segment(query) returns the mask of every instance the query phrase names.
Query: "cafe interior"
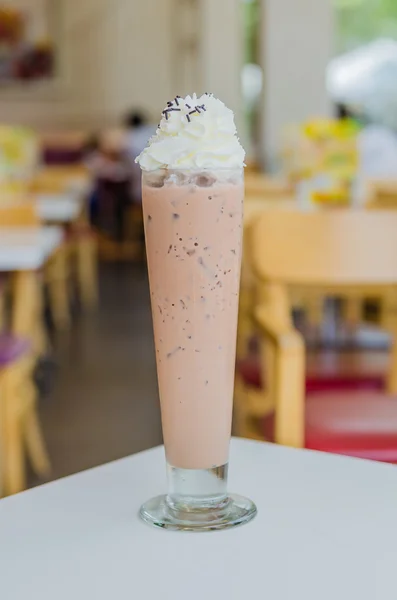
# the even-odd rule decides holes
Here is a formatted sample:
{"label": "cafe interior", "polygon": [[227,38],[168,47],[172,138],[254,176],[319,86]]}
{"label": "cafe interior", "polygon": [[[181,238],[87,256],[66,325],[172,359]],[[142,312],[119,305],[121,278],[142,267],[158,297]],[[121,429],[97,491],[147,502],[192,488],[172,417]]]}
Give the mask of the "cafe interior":
{"label": "cafe interior", "polygon": [[211,92],[233,109],[241,142],[246,150],[244,228],[232,435],[275,444],[388,463],[397,463],[397,112],[397,8],[389,1],[353,0],[82,0],[78,7],[69,0],[12,0],[0,2],[0,310],[1,498],[161,445],[162,435],[144,236],[139,167],[133,162],[154,132],[164,105],[178,94]]}

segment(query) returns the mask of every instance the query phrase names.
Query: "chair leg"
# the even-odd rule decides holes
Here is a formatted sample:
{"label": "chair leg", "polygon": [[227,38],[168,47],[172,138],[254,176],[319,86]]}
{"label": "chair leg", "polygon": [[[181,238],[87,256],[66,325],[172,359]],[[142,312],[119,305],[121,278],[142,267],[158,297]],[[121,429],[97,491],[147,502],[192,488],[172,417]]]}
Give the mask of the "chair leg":
{"label": "chair leg", "polygon": [[68,329],[70,324],[69,305],[67,299],[67,292],[64,285],[58,281],[49,283],[49,292],[52,316],[54,323],[57,329],[62,330]]}
{"label": "chair leg", "polygon": [[309,323],[312,326],[319,332],[323,319],[324,313],[324,297],[314,294],[312,296],[308,297],[305,302],[305,306]]}
{"label": "chair leg", "polygon": [[1,385],[3,424],[2,430],[3,444],[2,452],[4,459],[4,491],[6,495],[11,495],[23,491],[26,487],[26,478],[24,454],[21,424],[21,418],[17,385],[19,380],[20,375],[18,367],[13,367],[4,371],[1,378]]}
{"label": "chair leg", "polygon": [[305,354],[304,343],[300,335],[295,332],[291,332],[279,340],[276,357],[276,387],[277,393],[276,408],[275,439],[277,443],[298,448],[304,447],[304,409],[305,387]]}
{"label": "chair leg", "polygon": [[236,356],[239,358],[244,358],[249,352],[249,344],[254,332],[253,322],[251,317],[252,301],[252,290],[248,289],[241,289],[240,294],[239,313],[238,326],[237,341]]}
{"label": "chair leg", "polygon": [[343,317],[350,332],[354,333],[357,327],[362,319],[362,299],[358,297],[347,297],[343,303]]}
{"label": "chair leg", "polygon": [[48,271],[48,286],[51,312],[54,323],[57,329],[64,330],[69,328],[71,319],[70,314],[68,287],[68,256],[66,250],[61,249],[53,259]]}
{"label": "chair leg", "polygon": [[4,330],[5,328],[5,295],[3,291],[4,290],[0,290],[0,330]]}
{"label": "chair leg", "polygon": [[389,331],[392,335],[392,344],[390,362],[387,379],[387,392],[392,395],[397,395],[397,289],[392,289],[383,299],[382,305],[383,313],[383,321]]}
{"label": "chair leg", "polygon": [[239,437],[248,438],[250,437],[250,433],[248,429],[249,412],[247,404],[246,391],[246,387],[238,373],[236,373],[233,404],[233,434]]}
{"label": "chair leg", "polygon": [[87,239],[82,239],[77,242],[77,269],[79,290],[81,301],[83,306],[88,309],[96,306],[98,298],[98,286],[97,263],[97,245],[94,239],[89,238]]}
{"label": "chair leg", "polygon": [[12,289],[13,300],[12,321],[12,334],[24,336],[31,338],[34,328],[34,324],[36,317],[36,304],[38,280],[37,275],[34,271],[18,271],[13,274]]}
{"label": "chair leg", "polygon": [[44,319],[44,288],[42,283],[40,280],[40,285],[37,285],[36,290],[36,305],[34,326],[32,334],[33,346],[36,353],[39,357],[45,355],[48,351],[50,344],[47,334]]}
{"label": "chair leg", "polygon": [[41,428],[36,408],[36,391],[33,383],[30,380],[25,386],[26,404],[25,413],[23,416],[23,430],[28,456],[32,465],[33,469],[38,476],[43,477],[49,476],[50,471],[50,462],[43,437]]}
{"label": "chair leg", "polygon": [[390,365],[386,383],[387,391],[390,395],[397,395],[397,342],[396,338],[397,332],[397,327],[394,327],[392,331],[393,331],[393,340],[391,352]]}

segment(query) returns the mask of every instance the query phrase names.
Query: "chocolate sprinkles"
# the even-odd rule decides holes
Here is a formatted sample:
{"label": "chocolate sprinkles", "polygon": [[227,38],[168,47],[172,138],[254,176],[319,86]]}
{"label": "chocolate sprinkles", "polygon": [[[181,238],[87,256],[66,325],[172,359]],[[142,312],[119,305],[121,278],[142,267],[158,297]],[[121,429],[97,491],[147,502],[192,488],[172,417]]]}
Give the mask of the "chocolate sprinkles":
{"label": "chocolate sprinkles", "polygon": [[169,108],[165,110],[164,110],[162,114],[166,115],[170,112],[174,112],[179,111],[180,113],[181,109],[179,108],[178,108],[173,107]]}
{"label": "chocolate sprinkles", "polygon": [[[167,101],[167,107],[162,113],[167,121],[169,118],[169,113],[174,112],[181,112],[180,103],[181,96],[177,95],[173,101]],[[185,107],[190,111],[185,115],[188,122],[191,123],[191,115],[196,114],[201,114],[201,112],[205,112],[206,108],[204,104],[200,105],[196,105],[192,110],[191,104],[185,103]],[[174,103],[175,103],[178,108],[174,107]]]}

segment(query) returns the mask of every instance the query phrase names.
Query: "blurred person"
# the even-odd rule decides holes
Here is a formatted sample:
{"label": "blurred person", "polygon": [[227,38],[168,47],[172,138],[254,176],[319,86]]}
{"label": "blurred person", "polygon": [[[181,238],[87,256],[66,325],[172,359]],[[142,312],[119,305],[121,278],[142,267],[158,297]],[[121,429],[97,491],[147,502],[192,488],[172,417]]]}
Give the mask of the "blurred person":
{"label": "blurred person", "polygon": [[131,166],[126,146],[126,138],[122,130],[109,130],[100,135],[97,144],[93,144],[86,154],[86,163],[96,182],[96,207],[93,212],[94,224],[101,230],[120,242],[124,241],[126,213],[132,201],[131,190]]}
{"label": "blurred person", "polygon": [[155,133],[156,129],[153,125],[149,124],[148,116],[144,112],[138,111],[132,111],[125,117],[124,124],[127,132],[126,136],[127,140],[127,148],[130,155],[134,160],[145,148],[151,136]]}
{"label": "blurred person", "polygon": [[335,116],[338,121],[345,124],[350,126],[351,130],[358,131],[366,124],[363,121],[363,116],[357,108],[352,108],[342,103],[337,103],[335,106]]}
{"label": "blurred person", "polygon": [[126,130],[126,146],[131,166],[132,188],[132,198],[134,203],[140,204],[142,200],[141,185],[141,174],[139,165],[135,164],[135,159],[144,149],[147,145],[149,139],[156,132],[156,127],[150,124],[148,119],[144,112],[137,110],[133,110],[124,118],[124,123]]}
{"label": "blurred person", "polygon": [[96,137],[96,144],[94,138],[94,143],[91,147],[91,152],[88,153],[86,163],[88,167],[98,179],[104,179],[116,182],[124,181],[130,178],[130,168],[127,150],[126,139],[123,131],[118,129],[112,129],[104,132]]}
{"label": "blurred person", "polygon": [[99,134],[92,134],[86,141],[82,150],[82,156],[83,164],[85,164],[93,176],[92,179],[92,186],[88,194],[88,202],[90,222],[95,225],[98,213],[99,191],[98,186],[98,182],[92,166],[94,161],[94,157],[99,153]]}
{"label": "blurred person", "polygon": [[335,111],[337,120],[353,119],[354,120],[355,118],[354,114],[346,105],[341,103],[337,103],[335,107]]}

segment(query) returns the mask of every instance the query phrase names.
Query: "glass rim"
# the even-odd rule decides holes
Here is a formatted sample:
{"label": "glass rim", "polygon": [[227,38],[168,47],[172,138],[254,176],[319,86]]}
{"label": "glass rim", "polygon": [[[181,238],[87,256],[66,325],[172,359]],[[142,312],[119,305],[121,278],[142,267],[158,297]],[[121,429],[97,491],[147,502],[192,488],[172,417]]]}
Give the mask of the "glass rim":
{"label": "glass rim", "polygon": [[147,170],[140,167],[142,173],[149,175],[158,172],[187,172],[194,173],[219,172],[244,171],[247,165],[243,165],[238,167],[205,167],[201,168],[195,167],[196,168],[186,167],[159,167],[155,169],[151,170]]}

